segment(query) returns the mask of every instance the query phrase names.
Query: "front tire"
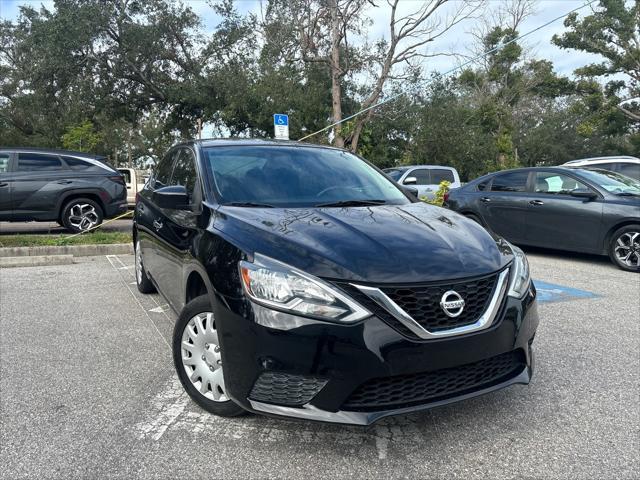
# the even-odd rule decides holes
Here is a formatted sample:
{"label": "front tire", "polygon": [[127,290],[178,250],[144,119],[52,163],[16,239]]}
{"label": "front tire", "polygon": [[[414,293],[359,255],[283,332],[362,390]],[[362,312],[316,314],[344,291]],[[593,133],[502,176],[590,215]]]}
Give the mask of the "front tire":
{"label": "front tire", "polygon": [[156,290],[153,284],[147,275],[143,262],[142,253],[139,241],[136,241],[134,248],[135,264],[135,268],[136,284],[139,292],[145,294],[154,293]]}
{"label": "front tire", "polygon": [[226,393],[220,344],[218,339],[219,335],[209,299],[207,295],[202,295],[189,302],[182,311],[176,323],[174,330],[172,347],[175,368],[182,385],[193,401],[209,412],[219,416],[231,417],[243,414],[244,410],[230,399]]}
{"label": "front tire", "polygon": [[611,237],[608,250],[609,255],[614,264],[623,270],[635,272],[640,272],[640,225],[633,225],[625,226],[615,231]]}
{"label": "front tire", "polygon": [[102,208],[93,200],[86,198],[76,198],[65,204],[62,210],[61,217],[62,223],[66,229],[74,233],[79,233],[87,231],[101,224],[103,220],[103,215]]}

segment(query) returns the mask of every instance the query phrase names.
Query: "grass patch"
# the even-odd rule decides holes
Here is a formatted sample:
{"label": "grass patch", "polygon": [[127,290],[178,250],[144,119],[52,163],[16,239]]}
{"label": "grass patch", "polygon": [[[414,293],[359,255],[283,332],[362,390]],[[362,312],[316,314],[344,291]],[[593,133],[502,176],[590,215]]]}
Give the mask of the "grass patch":
{"label": "grass patch", "polygon": [[21,234],[0,236],[0,247],[20,247],[43,246],[89,245],[96,244],[109,244],[132,243],[132,237],[130,233],[118,232],[104,232],[96,231],[69,238],[70,234],[62,235],[29,235]]}

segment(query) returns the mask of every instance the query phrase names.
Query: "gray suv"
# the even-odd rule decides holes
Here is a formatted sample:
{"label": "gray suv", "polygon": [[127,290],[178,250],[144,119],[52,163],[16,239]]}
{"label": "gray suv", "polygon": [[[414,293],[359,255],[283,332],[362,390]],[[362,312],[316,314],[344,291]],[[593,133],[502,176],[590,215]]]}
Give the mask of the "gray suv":
{"label": "gray suv", "polygon": [[0,148],[0,221],[55,221],[73,232],[81,232],[98,225],[106,218],[115,216],[127,210],[125,181],[122,175],[103,161],[105,157],[97,157],[89,154],[70,151],[37,149],[31,148]]}

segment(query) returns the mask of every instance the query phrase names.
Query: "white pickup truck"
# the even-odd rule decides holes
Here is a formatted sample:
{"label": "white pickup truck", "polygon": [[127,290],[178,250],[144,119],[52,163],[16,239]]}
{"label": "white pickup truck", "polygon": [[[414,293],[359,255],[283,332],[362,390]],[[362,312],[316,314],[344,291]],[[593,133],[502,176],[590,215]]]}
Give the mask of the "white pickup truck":
{"label": "white pickup truck", "polygon": [[149,177],[149,173],[145,171],[131,168],[119,168],[117,169],[124,177],[127,190],[127,203],[129,207],[134,207],[136,200],[136,194],[141,191]]}

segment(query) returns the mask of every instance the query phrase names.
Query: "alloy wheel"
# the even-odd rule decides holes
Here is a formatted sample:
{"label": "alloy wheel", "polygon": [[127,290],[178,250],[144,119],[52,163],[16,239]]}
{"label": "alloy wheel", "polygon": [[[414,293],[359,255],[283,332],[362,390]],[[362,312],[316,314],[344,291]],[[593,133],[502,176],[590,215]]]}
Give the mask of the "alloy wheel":
{"label": "alloy wheel", "polygon": [[620,263],[628,266],[629,267],[640,267],[640,232],[632,232],[625,232],[617,238],[614,248],[614,253],[617,259]]}
{"label": "alloy wheel", "polygon": [[68,217],[68,221],[70,225],[79,231],[85,231],[97,225],[99,221],[99,216],[94,206],[89,204],[80,204],[80,203],[72,206],[69,211]]}
{"label": "alloy wheel", "polygon": [[205,397],[216,402],[225,402],[229,400],[226,394],[222,366],[222,362],[217,330],[212,312],[202,312],[192,318],[187,324],[182,334],[181,349],[181,358],[183,367],[189,379],[195,388]]}

